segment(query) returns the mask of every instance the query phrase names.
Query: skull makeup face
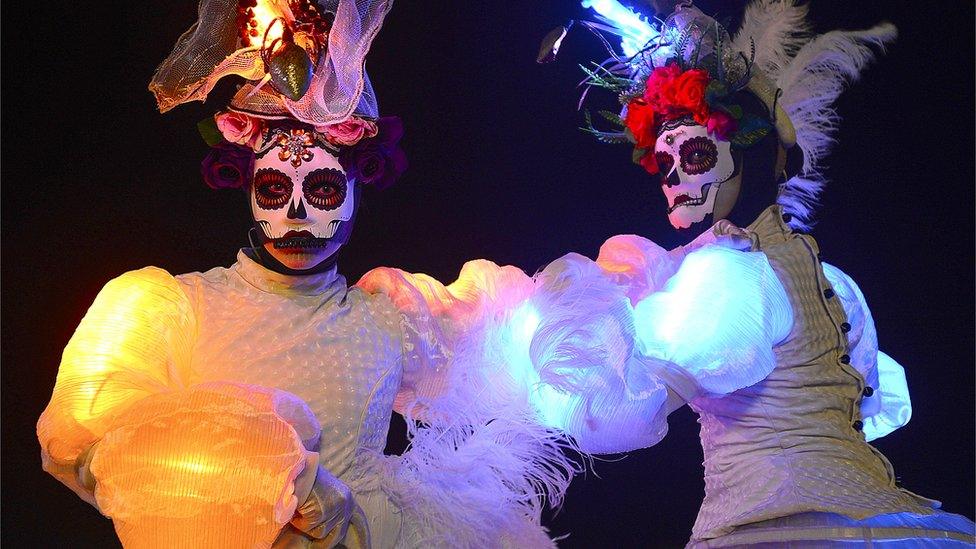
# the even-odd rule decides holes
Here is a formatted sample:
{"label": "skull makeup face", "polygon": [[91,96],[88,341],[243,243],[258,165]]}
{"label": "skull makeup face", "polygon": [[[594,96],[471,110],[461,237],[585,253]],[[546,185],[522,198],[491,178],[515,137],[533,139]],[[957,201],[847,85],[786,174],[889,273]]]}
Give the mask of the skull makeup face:
{"label": "skull makeup face", "polygon": [[280,134],[278,143],[255,161],[255,171],[249,194],[252,214],[264,250],[288,269],[299,271],[312,269],[333,257],[348,240],[351,234],[356,199],[354,183],[349,181],[334,152],[314,141],[306,130],[299,129]]}
{"label": "skull makeup face", "polygon": [[667,200],[669,222],[677,229],[686,229],[704,221],[708,223],[724,218],[735,203],[738,194],[741,174],[728,141],[722,141],[709,134],[706,127],[698,124],[689,117],[663,123],[654,149],[660,172],[663,191]]}

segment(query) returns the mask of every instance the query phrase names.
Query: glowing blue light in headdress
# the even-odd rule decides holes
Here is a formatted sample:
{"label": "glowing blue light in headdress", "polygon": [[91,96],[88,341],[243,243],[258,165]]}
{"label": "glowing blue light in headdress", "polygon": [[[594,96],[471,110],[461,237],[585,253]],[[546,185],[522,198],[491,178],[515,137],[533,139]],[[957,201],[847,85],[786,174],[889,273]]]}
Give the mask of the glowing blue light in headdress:
{"label": "glowing blue light in headdress", "polygon": [[628,57],[633,56],[646,47],[648,43],[659,38],[659,32],[645,17],[625,7],[616,0],[581,0],[582,7],[592,9],[600,15],[602,20],[613,28],[603,29],[613,32],[621,37],[621,47],[624,54]]}

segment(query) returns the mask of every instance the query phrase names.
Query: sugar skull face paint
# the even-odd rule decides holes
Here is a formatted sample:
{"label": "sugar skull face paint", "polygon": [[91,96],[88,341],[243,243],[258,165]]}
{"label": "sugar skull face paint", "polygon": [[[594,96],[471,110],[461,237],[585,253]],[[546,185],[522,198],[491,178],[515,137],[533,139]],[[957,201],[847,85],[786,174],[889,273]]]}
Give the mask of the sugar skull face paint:
{"label": "sugar skull face paint", "polygon": [[719,140],[708,134],[706,127],[696,124],[691,118],[664,124],[656,141],[655,152],[662,180],[662,189],[667,199],[669,220],[675,228],[684,229],[704,220],[711,214],[715,213],[716,198],[722,185],[737,175],[734,160],[729,142]]}
{"label": "sugar skull face paint", "polygon": [[[308,145],[285,156],[275,147],[256,160],[254,176],[250,191],[251,211],[265,250],[289,269],[300,270],[310,269],[331,257],[348,241],[352,228],[352,221],[355,211],[355,186],[349,182],[333,151],[317,145]],[[301,161],[295,162],[296,155]]]}

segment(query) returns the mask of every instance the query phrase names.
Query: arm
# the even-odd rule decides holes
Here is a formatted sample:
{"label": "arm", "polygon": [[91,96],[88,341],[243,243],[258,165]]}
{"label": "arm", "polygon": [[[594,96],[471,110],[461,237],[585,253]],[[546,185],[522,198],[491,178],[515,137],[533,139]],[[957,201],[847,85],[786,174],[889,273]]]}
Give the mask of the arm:
{"label": "arm", "polygon": [[[666,416],[683,403],[697,397],[729,393],[762,380],[775,366],[773,346],[787,336],[792,326],[792,312],[785,291],[763,254],[738,251],[711,245],[687,255],[674,274],[660,287],[639,279],[638,285],[629,284],[601,289],[602,280],[616,271],[652,273],[656,263],[648,257],[646,242],[636,237],[625,237],[631,254],[620,254],[623,243],[612,240],[605,245],[595,265],[580,256],[567,256],[552,264],[541,275],[570,279],[542,286],[541,297],[566,304],[543,314],[544,321],[532,343],[536,367],[553,374],[542,379],[554,385],[571,380],[570,392],[586,402],[585,413],[569,430],[587,451],[618,452],[655,444],[667,431]],[[622,303],[613,297],[623,292],[629,299]],[[613,245],[613,254],[605,253]]]}
{"label": "arm", "polygon": [[182,387],[182,373],[188,365],[190,349],[196,330],[194,314],[186,296],[176,280],[162,269],[147,268],[127,273],[109,282],[99,294],[65,349],[51,401],[39,419],[37,427],[44,468],[94,506],[91,479],[83,484],[81,480],[92,457],[91,446],[102,438],[120,414],[145,397]]}
{"label": "arm", "polygon": [[869,441],[882,437],[907,424],[911,417],[911,403],[904,370],[896,361],[878,349],[877,334],[871,313],[858,286],[850,277],[834,266],[823,263],[824,274],[840,299],[851,328],[847,335],[850,348],[851,364],[864,378],[865,386],[871,388],[871,396],[863,396],[860,406],[865,437]]}
{"label": "arm", "polygon": [[[677,269],[672,255],[643,238],[622,235],[605,243],[596,262],[574,253],[555,261],[533,279],[516,269],[478,260],[465,265],[457,281],[446,286],[425,275],[414,275],[393,269],[379,269],[367,274],[359,285],[369,291],[386,293],[407,317],[407,361],[398,409],[408,415],[419,411],[429,414],[454,387],[476,385],[483,397],[527,400],[541,424],[569,433],[586,453],[619,452],[654,444],[667,433],[666,415],[682,402],[699,395],[729,392],[762,380],[774,366],[772,346],[788,334],[793,318],[784,290],[763,255],[710,246],[688,255]],[[450,416],[451,408],[442,407],[438,412]]]}
{"label": "arm", "polygon": [[[162,269],[147,268],[127,273],[109,282],[97,297],[65,349],[51,401],[43,413],[37,427],[45,469],[114,520],[123,542],[136,544],[146,535],[178,544],[192,538],[202,546],[251,545],[249,540],[273,537],[301,508],[295,524],[326,536],[336,525],[343,531],[342,517],[324,515],[335,510],[317,507],[324,494],[342,494],[331,475],[316,474],[320,426],[303,401],[285,392],[257,386],[223,382],[187,386],[187,374],[197,331],[195,311],[180,282]],[[229,517],[219,524],[196,519],[210,516]]]}
{"label": "arm", "polygon": [[[785,296],[763,255],[728,251],[746,257],[717,273],[725,254],[712,253],[676,269],[668,252],[639,237],[616,237],[605,245],[597,262],[575,254],[566,255],[532,278],[516,268],[476,260],[465,265],[456,281],[446,286],[427,276],[384,267],[368,273],[357,285],[366,292],[385,295],[401,313],[404,375],[395,406],[407,418],[410,450],[392,460],[385,488],[395,500],[413,503],[400,509],[407,525],[421,532],[419,539],[525,540],[544,535],[539,524],[542,495],[557,506],[578,466],[562,451],[567,442],[586,453],[619,452],[654,444],[667,432],[666,414],[697,395],[724,385],[749,384],[772,368],[770,338],[779,335],[791,314],[767,315]],[[712,345],[707,353],[691,354],[653,322],[660,314],[675,317],[690,303],[697,313],[672,324],[679,331],[688,331],[699,313],[726,319],[743,313],[753,315],[737,324],[744,337]],[[747,278],[764,285],[745,296],[750,299],[769,289],[773,297],[743,304],[724,294],[729,285],[709,283],[708,275]],[[745,379],[731,379],[759,354],[769,360]],[[725,352],[736,356],[723,372]],[[740,327],[749,320],[761,323],[760,327]]]}

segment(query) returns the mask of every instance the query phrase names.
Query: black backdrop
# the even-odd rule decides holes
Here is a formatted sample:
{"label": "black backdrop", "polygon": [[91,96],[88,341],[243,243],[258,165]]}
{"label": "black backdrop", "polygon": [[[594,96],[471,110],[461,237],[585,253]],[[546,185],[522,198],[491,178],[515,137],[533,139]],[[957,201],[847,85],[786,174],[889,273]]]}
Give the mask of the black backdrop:
{"label": "black backdrop", "polygon": [[[124,271],[152,264],[177,273],[231,264],[249,222],[239,194],[210,192],[198,179],[198,161],[207,152],[193,125],[219,107],[219,102],[188,105],[160,117],[146,86],[154,68],[196,16],[194,0],[173,2],[25,2],[7,10],[3,25],[3,244],[2,249],[3,541],[39,547],[109,547],[117,544],[110,523],[41,471],[34,426],[53,386],[61,350],[101,285]],[[403,117],[411,169],[394,189],[369,195],[352,241],[339,264],[352,281],[372,266],[391,265],[452,281],[463,260],[482,257],[532,270],[570,250],[594,256],[603,239],[618,233],[639,233],[668,246],[671,242],[660,193],[629,159],[629,150],[595,143],[577,130],[575,61],[600,57],[600,46],[584,32],[565,45],[562,62],[546,67],[533,63],[538,41],[554,25],[585,14],[574,0],[499,2],[402,2],[394,7],[367,63],[385,112]],[[909,426],[876,443],[890,457],[905,487],[942,500],[948,510],[974,515],[973,4],[965,1],[932,2],[812,0],[812,15],[819,30],[865,27],[888,18],[902,30],[899,40],[839,102],[843,123],[829,173],[832,179],[814,232],[828,260],[856,278],[872,306],[883,348],[905,365],[913,392],[914,416]],[[657,447],[605,464],[575,482],[563,509],[547,521],[554,534],[572,534],[562,546],[679,546],[688,536],[703,489],[694,416],[685,409],[671,417],[672,433]],[[701,7],[735,17],[745,3],[709,1]]]}

